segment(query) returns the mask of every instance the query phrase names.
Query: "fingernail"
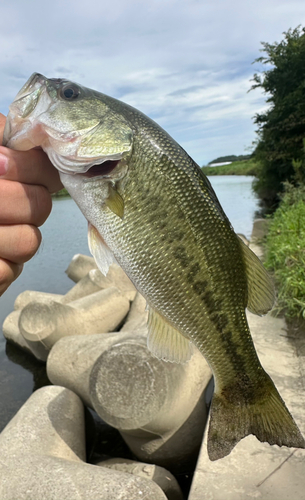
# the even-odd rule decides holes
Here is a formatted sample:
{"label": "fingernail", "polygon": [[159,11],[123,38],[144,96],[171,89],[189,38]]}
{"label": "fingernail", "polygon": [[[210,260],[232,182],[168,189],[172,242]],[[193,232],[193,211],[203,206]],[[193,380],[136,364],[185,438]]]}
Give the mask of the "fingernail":
{"label": "fingernail", "polygon": [[1,154],[0,155],[0,176],[2,176],[6,174],[8,169],[8,159],[5,155]]}

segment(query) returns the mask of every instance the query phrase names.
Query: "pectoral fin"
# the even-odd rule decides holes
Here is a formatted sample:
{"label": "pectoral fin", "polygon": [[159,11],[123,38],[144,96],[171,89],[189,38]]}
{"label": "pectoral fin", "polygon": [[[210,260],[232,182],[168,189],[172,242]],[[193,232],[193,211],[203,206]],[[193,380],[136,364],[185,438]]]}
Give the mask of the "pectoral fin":
{"label": "pectoral fin", "polygon": [[124,214],[124,201],[122,197],[115,188],[111,185],[109,187],[109,195],[105,202],[106,205],[111,211],[122,219]]}
{"label": "pectoral fin", "polygon": [[148,335],[147,344],[149,349],[154,356],[165,361],[180,363],[185,363],[190,359],[193,353],[193,346],[189,340],[185,337],[157,312],[148,306],[149,311],[148,322]]}
{"label": "pectoral fin", "polygon": [[275,299],[275,295],[273,283],[268,273],[259,259],[243,242],[243,241],[238,238],[242,252],[244,262],[246,269],[248,288],[248,298],[247,309],[251,312],[258,315],[264,315],[273,307]]}
{"label": "pectoral fin", "polygon": [[94,258],[99,269],[105,277],[107,275],[110,265],[114,262],[116,262],[113,254],[95,227],[89,222],[88,231],[88,243],[90,251]]}

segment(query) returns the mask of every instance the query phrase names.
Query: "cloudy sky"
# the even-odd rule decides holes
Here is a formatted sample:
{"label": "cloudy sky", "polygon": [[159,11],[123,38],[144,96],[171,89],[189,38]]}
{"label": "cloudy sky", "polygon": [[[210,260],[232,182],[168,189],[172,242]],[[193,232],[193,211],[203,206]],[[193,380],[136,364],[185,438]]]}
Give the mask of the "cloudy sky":
{"label": "cloudy sky", "polygon": [[247,93],[253,73],[261,69],[261,65],[251,63],[260,55],[261,41],[273,43],[283,38],[283,32],[300,24],[305,25],[305,0],[209,0],[70,0],[53,0],[49,2],[38,0],[11,0],[0,3],[0,72],[1,76],[0,111],[7,115],[9,104],[33,71],[39,72],[49,77],[64,77],[122,100],[136,107],[155,120],[173,136],[201,166],[221,155],[247,153],[256,137],[252,117],[265,108],[265,96],[258,90]]}

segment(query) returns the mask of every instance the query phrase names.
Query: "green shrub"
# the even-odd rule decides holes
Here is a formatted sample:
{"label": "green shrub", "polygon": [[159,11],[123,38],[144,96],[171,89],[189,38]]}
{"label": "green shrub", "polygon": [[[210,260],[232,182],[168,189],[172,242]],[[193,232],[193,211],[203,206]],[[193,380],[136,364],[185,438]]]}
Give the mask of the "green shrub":
{"label": "green shrub", "polygon": [[265,263],[266,267],[274,272],[278,290],[278,302],[275,312],[285,312],[288,317],[301,317],[305,318],[305,185],[295,188],[290,183],[285,183],[285,193],[280,204],[273,217],[270,225],[266,243],[266,259]]}

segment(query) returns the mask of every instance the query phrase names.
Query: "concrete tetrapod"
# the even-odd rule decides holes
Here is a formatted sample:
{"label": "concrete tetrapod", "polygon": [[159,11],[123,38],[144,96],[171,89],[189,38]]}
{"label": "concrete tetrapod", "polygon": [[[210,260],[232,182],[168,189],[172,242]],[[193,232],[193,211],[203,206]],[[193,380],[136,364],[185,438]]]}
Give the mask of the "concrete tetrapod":
{"label": "concrete tetrapod", "polygon": [[32,354],[34,354],[31,349],[30,345],[29,345],[21,334],[19,328],[19,321],[21,310],[16,310],[9,314],[6,318],[2,326],[3,335],[7,340],[16,344],[23,349]]}
{"label": "concrete tetrapod", "polygon": [[109,269],[108,273],[106,278],[98,269],[91,269],[88,274],[80,280],[78,282],[61,300],[62,303],[68,303],[82,297],[110,287],[115,287],[120,291],[122,295],[130,300],[133,300],[136,294],[136,289],[123,270],[116,264],[112,264]]}
{"label": "concrete tetrapod", "polygon": [[142,333],[120,332],[104,335],[62,339],[52,348],[47,365],[47,373],[52,382],[73,389],[89,406],[93,407],[102,419],[120,431],[124,439],[135,455],[142,461],[156,464],[171,470],[178,471],[193,461],[199,449],[207,417],[205,398],[205,390],[211,378],[211,373],[206,361],[197,350],[189,363],[183,364],[167,363],[152,356],[146,345],[146,335]]}
{"label": "concrete tetrapod", "polygon": [[44,360],[45,355],[43,350],[38,354],[37,349],[32,350],[30,346],[23,337],[19,328],[19,319],[22,308],[23,309],[32,302],[47,305],[57,302],[64,304],[68,304],[86,296],[98,292],[107,288],[116,287],[123,296],[129,300],[133,300],[136,294],[136,290],[134,286],[122,269],[116,264],[112,264],[108,273],[107,278],[97,269],[91,269],[87,275],[79,280],[77,284],[68,291],[66,295],[55,294],[37,291],[26,290],[17,296],[14,306],[15,311],[8,315],[3,324],[3,333],[6,339],[11,341],[35,355],[39,359]]}
{"label": "concrete tetrapod", "polygon": [[137,293],[131,305],[131,307],[125,322],[123,326],[120,331],[123,332],[147,332],[147,326],[148,312],[146,308],[146,301],[144,297],[138,292]]}
{"label": "concrete tetrapod", "polygon": [[61,387],[49,386],[36,391],[23,406],[2,432],[0,436],[0,500],[111,500],[115,499],[126,500],[136,500],[143,498],[150,500],[165,500],[166,496],[154,482],[129,474],[87,464],[83,461],[85,456],[84,417],[83,406],[79,398],[72,392]]}
{"label": "concrete tetrapod", "polygon": [[22,335],[38,359],[45,361],[52,346],[61,338],[66,336],[114,331],[128,313],[130,304],[128,299],[122,296],[116,288],[112,287],[92,294],[70,303],[68,305],[53,301],[46,304],[33,302],[29,303],[21,312],[19,320],[19,328]]}
{"label": "concrete tetrapod", "polygon": [[119,471],[125,472],[149,479],[157,483],[164,492],[169,500],[183,500],[183,496],[179,485],[176,479],[170,472],[163,468],[152,464],[147,464],[131,460],[119,458],[113,458],[97,462],[96,465]]}
{"label": "concrete tetrapod", "polygon": [[93,257],[81,254],[75,254],[72,259],[66,271],[67,276],[73,281],[77,283],[81,279],[86,276],[91,269],[97,269],[97,266]]}

